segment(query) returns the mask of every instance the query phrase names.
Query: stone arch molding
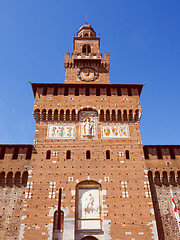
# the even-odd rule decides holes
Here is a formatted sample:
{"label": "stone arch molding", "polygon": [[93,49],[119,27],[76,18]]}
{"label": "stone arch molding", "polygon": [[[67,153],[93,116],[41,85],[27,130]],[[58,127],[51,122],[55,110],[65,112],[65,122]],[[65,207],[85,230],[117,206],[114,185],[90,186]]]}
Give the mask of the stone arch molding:
{"label": "stone arch molding", "polygon": [[98,238],[91,236],[87,236],[85,237],[84,237],[80,240],[98,240]]}

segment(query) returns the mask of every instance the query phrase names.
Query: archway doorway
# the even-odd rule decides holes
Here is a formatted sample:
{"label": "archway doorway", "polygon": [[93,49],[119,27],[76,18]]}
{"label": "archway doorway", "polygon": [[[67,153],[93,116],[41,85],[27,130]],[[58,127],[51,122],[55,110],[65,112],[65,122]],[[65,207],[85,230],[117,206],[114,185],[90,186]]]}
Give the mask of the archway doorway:
{"label": "archway doorway", "polygon": [[95,237],[91,236],[87,236],[85,237],[84,237],[80,240],[99,240]]}

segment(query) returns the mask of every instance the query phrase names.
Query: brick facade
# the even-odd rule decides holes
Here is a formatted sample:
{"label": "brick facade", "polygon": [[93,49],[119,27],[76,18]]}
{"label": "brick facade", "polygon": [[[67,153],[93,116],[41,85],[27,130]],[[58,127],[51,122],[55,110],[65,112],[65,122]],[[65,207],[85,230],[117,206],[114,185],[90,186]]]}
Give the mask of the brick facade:
{"label": "brick facade", "polygon": [[[74,52],[65,54],[64,64],[65,68],[65,84],[50,84],[33,83],[32,87],[35,99],[33,112],[36,125],[34,141],[33,145],[1,145],[0,161],[1,173],[0,177],[2,201],[3,206],[0,239],[57,239],[58,234],[56,228],[57,223],[56,212],[58,205],[58,190],[62,187],[62,198],[61,209],[64,215],[63,230],[58,239],[73,240],[84,240],[97,239],[101,240],[178,239],[178,228],[170,205],[171,199],[169,188],[173,189],[176,199],[180,194],[179,189],[180,179],[179,164],[180,146],[142,146],[139,124],[141,115],[140,95],[144,85],[132,84],[110,84],[109,77],[109,53],[104,54],[104,59],[99,51],[100,39],[90,25],[85,24],[79,30],[74,38]],[[7,204],[9,200],[11,207]]]}

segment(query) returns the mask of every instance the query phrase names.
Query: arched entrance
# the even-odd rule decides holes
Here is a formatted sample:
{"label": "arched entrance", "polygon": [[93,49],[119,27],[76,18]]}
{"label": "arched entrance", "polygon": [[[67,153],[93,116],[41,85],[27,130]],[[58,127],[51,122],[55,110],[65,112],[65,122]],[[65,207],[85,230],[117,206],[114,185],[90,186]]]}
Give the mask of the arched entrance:
{"label": "arched entrance", "polygon": [[84,237],[80,240],[98,240],[98,239],[92,236],[87,236],[85,237]]}

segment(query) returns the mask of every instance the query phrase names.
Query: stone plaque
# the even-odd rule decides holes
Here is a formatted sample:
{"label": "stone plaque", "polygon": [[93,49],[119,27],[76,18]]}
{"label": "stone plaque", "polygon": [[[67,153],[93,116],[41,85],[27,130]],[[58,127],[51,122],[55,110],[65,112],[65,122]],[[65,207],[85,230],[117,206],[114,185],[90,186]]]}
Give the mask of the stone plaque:
{"label": "stone plaque", "polygon": [[54,139],[74,139],[75,137],[75,125],[65,125],[63,124],[61,125],[50,124],[48,125],[47,138]]}
{"label": "stone plaque", "polygon": [[84,189],[79,189],[79,193],[78,210],[78,228],[81,229],[99,229],[101,228],[100,211],[100,204],[99,189],[97,188],[82,188]]}
{"label": "stone plaque", "polygon": [[103,126],[101,126],[101,134],[102,138],[129,138],[129,126],[127,125],[115,125],[111,126],[107,125],[107,126],[105,125]]}

